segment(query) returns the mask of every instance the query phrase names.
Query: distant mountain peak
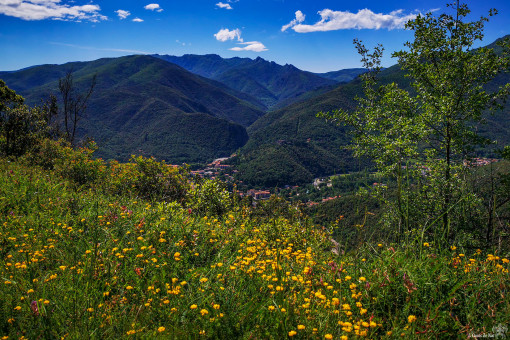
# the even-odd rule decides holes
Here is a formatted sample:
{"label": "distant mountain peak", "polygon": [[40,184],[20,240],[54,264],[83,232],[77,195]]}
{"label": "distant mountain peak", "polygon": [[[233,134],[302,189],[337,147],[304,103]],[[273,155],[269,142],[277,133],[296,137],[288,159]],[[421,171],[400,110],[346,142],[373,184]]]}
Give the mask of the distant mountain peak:
{"label": "distant mountain peak", "polygon": [[181,57],[169,56],[159,56],[159,58],[178,65],[194,73],[223,83],[229,87],[256,99],[268,109],[272,109],[278,105],[290,104],[296,100],[303,94],[320,88],[337,84],[335,80],[298,69],[293,65],[288,64],[283,66],[273,61],[266,60],[259,56],[255,59],[234,57],[230,58],[222,58],[216,55],[185,55]]}
{"label": "distant mountain peak", "polygon": [[291,64],[286,64],[285,63],[284,68],[291,70],[299,70],[298,68]]}

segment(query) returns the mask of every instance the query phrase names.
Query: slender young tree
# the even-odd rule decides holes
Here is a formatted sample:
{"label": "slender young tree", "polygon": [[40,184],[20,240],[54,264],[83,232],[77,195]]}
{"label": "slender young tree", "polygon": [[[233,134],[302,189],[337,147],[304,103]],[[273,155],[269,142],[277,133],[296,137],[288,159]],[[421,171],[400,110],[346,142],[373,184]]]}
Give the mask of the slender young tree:
{"label": "slender young tree", "polygon": [[[442,14],[438,18],[429,13],[408,22],[406,28],[414,31],[414,41],[405,44],[406,50],[394,53],[400,65],[410,79],[413,88],[411,92],[401,89],[395,83],[377,87],[376,75],[379,70],[382,49],[379,45],[372,54],[356,39],[355,44],[369,72],[362,76],[364,83],[364,97],[357,98],[358,106],[354,114],[341,110],[321,115],[352,127],[353,137],[352,148],[356,156],[369,156],[374,160],[380,171],[393,175],[397,182],[397,197],[394,210],[399,218],[399,232],[421,223],[424,230],[435,224],[435,236],[446,242],[453,235],[452,220],[459,221],[456,211],[462,202],[469,201],[469,194],[464,191],[463,176],[465,169],[463,163],[476,146],[485,145],[489,142],[478,135],[475,128],[482,122],[482,115],[499,110],[510,91],[509,83],[490,93],[486,91],[485,85],[501,72],[509,71],[510,63],[510,45],[508,41],[502,41],[499,55],[489,48],[474,48],[475,43],[483,39],[484,24],[498,11],[491,10],[488,16],[473,22],[464,22],[470,11],[467,5],[457,2],[448,5],[453,14]],[[411,225],[409,210],[414,203],[415,213],[421,216],[421,222],[414,217]],[[410,184],[403,188],[404,181]]]}
{"label": "slender young tree", "polygon": [[93,77],[91,84],[87,91],[83,93],[77,93],[73,78],[73,71],[71,70],[66,73],[65,77],[59,79],[59,90],[62,102],[62,112],[64,124],[63,131],[66,140],[73,145],[75,144],[76,133],[79,122],[83,116],[86,109],[88,101],[94,90],[96,83],[96,76]]}
{"label": "slender young tree", "polygon": [[[510,88],[509,83],[492,93],[487,92],[484,86],[500,72],[507,71],[510,65],[508,40],[499,56],[492,49],[484,48],[473,49],[474,42],[483,40],[484,25],[488,20],[488,16],[474,22],[463,22],[470,11],[467,5],[457,1],[447,6],[454,10],[454,15],[444,14],[436,18],[430,12],[425,16],[419,16],[414,20],[409,22],[406,27],[414,31],[414,41],[406,43],[407,50],[401,51],[394,54],[402,68],[407,71],[417,95],[419,115],[427,130],[428,154],[428,162],[438,161],[436,168],[442,183],[442,220],[445,236],[449,235],[451,227],[450,209],[452,202],[456,171],[475,146],[488,143],[476,133],[475,128],[482,120],[484,112],[502,109],[502,102],[508,95]],[[489,18],[498,12],[493,8],[489,13]]]}

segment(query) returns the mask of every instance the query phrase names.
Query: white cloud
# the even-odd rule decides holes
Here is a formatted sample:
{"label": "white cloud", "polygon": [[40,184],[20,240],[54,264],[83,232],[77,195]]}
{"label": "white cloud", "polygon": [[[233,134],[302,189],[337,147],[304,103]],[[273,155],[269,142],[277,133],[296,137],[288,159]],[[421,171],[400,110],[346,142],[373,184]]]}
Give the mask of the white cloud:
{"label": "white cloud", "polygon": [[231,4],[220,2],[216,4],[217,7],[226,9],[230,10],[234,9],[229,5]]}
{"label": "white cloud", "polygon": [[[100,14],[100,6],[92,4],[78,6],[74,6],[64,3],[60,0],[0,0],[0,14],[19,18],[25,20],[42,20],[47,19],[71,21],[80,21],[85,20],[93,22],[98,22],[102,20],[107,20],[106,16]],[[69,1],[69,3],[73,3],[75,1]]]}
{"label": "white cloud", "polygon": [[133,22],[143,22],[144,20],[137,17],[137,18],[132,19]]}
{"label": "white cloud", "polygon": [[[312,25],[305,25],[300,22],[296,11],[296,18],[290,23],[282,27],[282,32],[290,27],[295,31],[299,33],[304,33],[322,31],[328,31],[346,29],[385,29],[390,30],[404,28],[405,23],[416,18],[417,14],[411,14],[403,15],[403,10],[399,10],[393,11],[388,14],[376,13],[368,9],[364,9],[360,10],[356,13],[352,13],[347,11],[333,11],[329,9],[325,9],[317,13],[321,16],[321,20]],[[304,19],[304,15],[301,17]]]}
{"label": "white cloud", "polygon": [[238,41],[242,42],[243,40],[241,37],[241,32],[239,29],[235,29],[231,31],[228,29],[221,29],[218,33],[214,34],[215,38],[219,41],[224,42],[228,40],[233,40],[237,38]]}
{"label": "white cloud", "polygon": [[260,52],[269,50],[261,43],[257,41],[243,42],[241,35],[241,31],[237,28],[231,31],[228,29],[221,29],[218,33],[214,34],[215,38],[219,41],[224,42],[231,40],[237,39],[239,45],[246,45],[243,47],[236,47],[230,48],[230,50],[237,51],[247,51]]}
{"label": "white cloud", "polygon": [[151,3],[153,4],[149,4],[143,7],[147,10],[151,10],[152,11],[156,10],[158,12],[164,11],[162,10],[164,9],[160,8],[160,5],[155,3]]}
{"label": "white cloud", "polygon": [[285,25],[281,28],[282,33],[283,32],[289,28],[303,22],[305,19],[305,15],[299,10],[295,12],[295,19],[290,22],[289,24]]}
{"label": "white cloud", "polygon": [[243,47],[236,47],[230,48],[230,50],[235,51],[247,51],[260,52],[269,50],[260,42],[256,41],[252,41],[250,42],[242,42],[238,44],[245,45],[247,46]]}
{"label": "white cloud", "polygon": [[120,10],[115,11],[119,17],[120,19],[124,19],[128,17],[131,13],[129,11],[118,9]]}

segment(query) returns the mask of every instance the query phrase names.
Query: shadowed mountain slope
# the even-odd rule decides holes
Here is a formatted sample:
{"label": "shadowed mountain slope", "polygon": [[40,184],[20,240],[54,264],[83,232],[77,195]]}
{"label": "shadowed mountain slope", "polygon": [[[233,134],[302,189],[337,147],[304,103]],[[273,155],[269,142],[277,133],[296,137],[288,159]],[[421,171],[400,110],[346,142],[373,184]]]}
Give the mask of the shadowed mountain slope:
{"label": "shadowed mountain slope", "polygon": [[97,84],[89,101],[86,115],[80,123],[79,137],[90,136],[99,143],[98,155],[107,158],[127,159],[132,154],[152,155],[173,162],[193,162],[210,160],[215,157],[228,155],[247,142],[247,134],[245,128],[263,114],[256,106],[233,95],[236,91],[191,73],[178,66],[150,56],[130,56],[118,58],[97,60],[90,62],[79,62],[60,65],[42,65],[14,72],[0,72],[0,77],[10,87],[26,97],[28,103],[36,104],[51,93],[57,92],[59,78],[63,77],[69,70],[73,70],[76,87],[83,90],[89,85],[93,76],[97,76]]}
{"label": "shadowed mountain slope", "polygon": [[315,73],[315,74],[324,78],[331,79],[336,81],[340,83],[345,83],[349,82],[353,80],[358,76],[363,73],[367,70],[363,68],[353,68],[351,69],[344,69],[336,71],[333,71],[325,73]]}
{"label": "shadowed mountain slope", "polygon": [[302,94],[322,87],[338,84],[338,81],[329,77],[322,77],[313,73],[300,70],[292,65],[281,65],[267,61],[259,57],[254,60],[247,58],[233,58],[225,59],[213,54],[207,55],[184,55],[180,57],[165,55],[155,55],[157,57],[181,66],[189,71],[205,77],[219,81],[234,89],[257,99],[269,109],[280,107],[281,103],[290,104]]}

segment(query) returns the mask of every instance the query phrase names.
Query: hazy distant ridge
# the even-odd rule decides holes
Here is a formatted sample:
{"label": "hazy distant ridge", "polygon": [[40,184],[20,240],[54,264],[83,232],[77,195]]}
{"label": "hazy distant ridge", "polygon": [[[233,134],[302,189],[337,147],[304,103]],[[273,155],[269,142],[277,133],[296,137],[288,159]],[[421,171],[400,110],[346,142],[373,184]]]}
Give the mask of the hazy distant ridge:
{"label": "hazy distant ridge", "polygon": [[236,90],[256,98],[265,105],[268,110],[273,109],[283,103],[287,105],[299,99],[300,96],[310,91],[323,87],[335,85],[341,82],[346,82],[355,78],[363,69],[344,70],[321,74],[316,74],[301,70],[292,65],[280,65],[274,62],[270,62],[259,57],[255,59],[234,57],[235,58],[223,58],[215,54],[201,55],[186,54],[182,56],[156,55],[154,56],[176,64],[198,75],[219,81]]}

